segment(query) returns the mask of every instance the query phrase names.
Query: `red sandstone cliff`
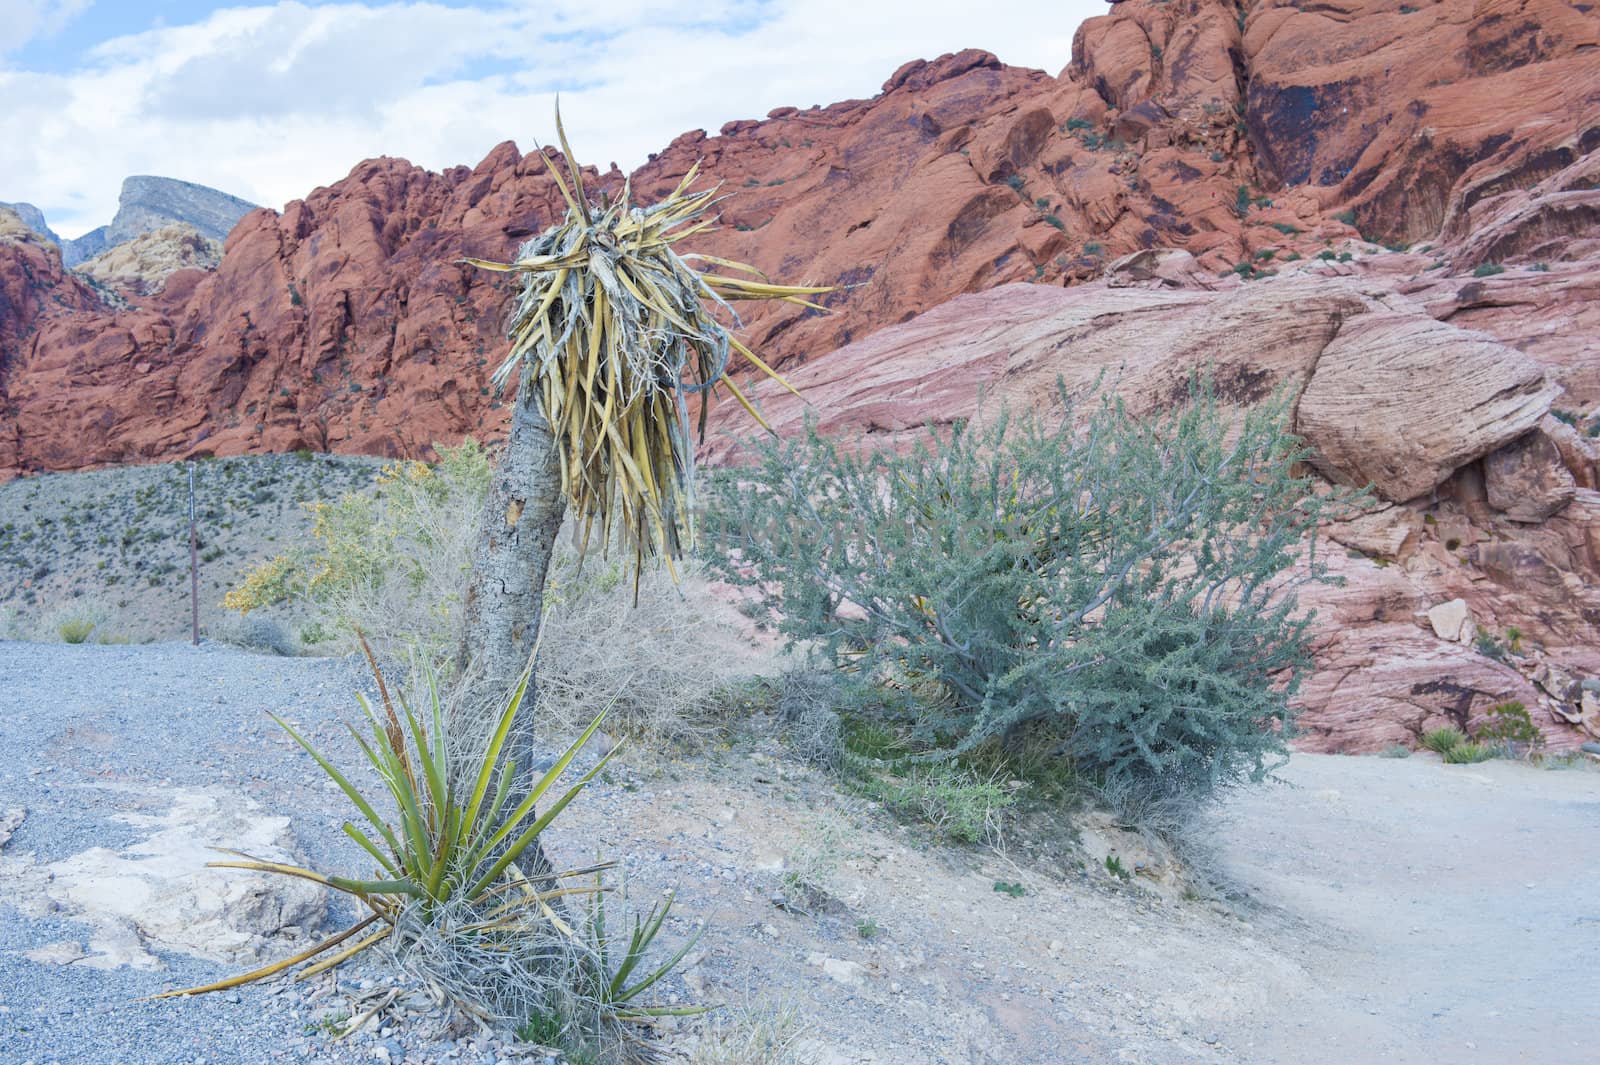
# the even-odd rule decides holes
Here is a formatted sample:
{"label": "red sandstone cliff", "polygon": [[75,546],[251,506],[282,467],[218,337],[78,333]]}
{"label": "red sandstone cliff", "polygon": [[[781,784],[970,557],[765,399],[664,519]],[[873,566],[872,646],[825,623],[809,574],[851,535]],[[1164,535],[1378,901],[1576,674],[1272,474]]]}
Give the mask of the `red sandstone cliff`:
{"label": "red sandstone cliff", "polygon": [[[1136,248],[1185,247],[1213,272],[1270,252],[1310,256],[1361,231],[1374,240],[1435,240],[1448,272],[1518,255],[1558,259],[1592,250],[1598,200],[1592,154],[1600,137],[1600,19],[1563,0],[1444,0],[1419,7],[1373,0],[1324,0],[1318,3],[1129,0],[1082,26],[1061,77],[1005,67],[981,51],[906,64],[874,99],[729,123],[718,137],[686,133],[632,176],[641,195],[669,185],[698,157],[732,195],[704,249],[749,260],[785,278],[866,284],[835,296],[830,317],[769,306],[751,314],[749,332],[785,364],[816,357],[958,295],[1008,282],[1075,283]],[[393,159],[371,160],[278,214],[257,210],[235,228],[216,272],[180,271],[136,309],[113,312],[35,243],[0,236],[0,474],[295,446],[411,454],[470,431],[492,436],[502,417],[484,388],[499,345],[504,292],[494,279],[457,264],[462,254],[502,257],[551,218],[557,199],[539,164],[505,143],[477,165],[434,174]]]}

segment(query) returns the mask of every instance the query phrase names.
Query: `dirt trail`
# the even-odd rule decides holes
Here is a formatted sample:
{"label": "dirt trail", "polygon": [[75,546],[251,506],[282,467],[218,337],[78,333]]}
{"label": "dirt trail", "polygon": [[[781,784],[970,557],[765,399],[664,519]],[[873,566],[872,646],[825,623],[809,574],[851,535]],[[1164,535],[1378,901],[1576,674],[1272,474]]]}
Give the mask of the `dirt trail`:
{"label": "dirt trail", "polygon": [[[1145,892],[1140,878],[1123,885],[1090,859],[1064,879],[996,853],[953,855],[877,818],[860,819],[828,884],[840,907],[807,918],[777,911],[756,884],[784,857],[815,843],[817,819],[838,799],[823,780],[778,761],[700,773],[641,792],[612,792],[589,812],[670,844],[662,861],[683,864],[686,901],[713,916],[701,978],[721,1000],[753,992],[800,1003],[825,1062],[1246,1062],[1266,1065],[1406,1062],[1502,1064],[1600,1061],[1578,983],[1600,941],[1594,877],[1600,870],[1600,773],[1498,762],[1455,768],[1425,754],[1402,760],[1299,754],[1281,774],[1284,783],[1242,792],[1212,818],[1218,870],[1242,897],[1229,908]],[[996,880],[1024,886],[1020,899],[994,891]],[[882,931],[865,941],[856,930],[867,921]]]}
{"label": "dirt trail", "polygon": [[1403,760],[1302,755],[1283,774],[1296,787],[1251,793],[1234,801],[1222,822],[1223,862],[1282,930],[1276,945],[1287,953],[1303,937],[1302,963],[1314,984],[1262,1016],[1242,1018],[1241,1035],[1256,1047],[1246,1060],[1262,1062],[1578,1063],[1600,1061],[1590,983],[1600,946],[1600,772],[1545,770],[1505,761],[1450,767],[1423,755]]}
{"label": "dirt trail", "polygon": [[[828,776],[796,764],[761,733],[702,759],[613,767],[551,830],[558,861],[585,864],[597,854],[621,860],[637,905],[675,885],[680,897],[663,939],[678,940],[701,918],[708,929],[682,972],[663,987],[680,1002],[793,1005],[818,1065],[1145,1063],[1564,1065],[1599,1061],[1589,983],[1600,948],[1600,771],[1540,769],[1501,761],[1452,768],[1427,755],[1402,760],[1297,755],[1282,773],[1288,784],[1242,791],[1210,819],[1218,865],[1241,899],[1225,906],[1113,877],[1095,855],[1089,828],[1082,851],[1063,843],[1032,850],[1019,832],[1008,850],[949,848],[841,793]],[[108,789],[200,788],[252,797],[266,813],[288,814],[307,861],[332,871],[362,873],[358,855],[338,829],[346,811],[332,786],[304,787],[315,771],[263,714],[286,713],[339,762],[360,757],[337,723],[353,714],[345,668],[329,661],[270,659],[217,648],[0,645],[0,805],[29,811],[0,857],[17,869],[103,846],[136,854],[145,844]],[[30,961],[40,947],[93,949],[84,919],[69,910],[34,919],[0,899],[0,1061],[190,1062],[217,1052],[236,1060],[373,1061],[367,1036],[335,1045],[309,1025],[340,991],[323,981],[301,992],[260,986],[198,1000],[140,1003],[143,994],[225,976],[230,968],[171,953],[152,971]],[[434,1037],[417,1017],[395,1017],[395,1061],[485,1063],[502,1058],[493,1045]],[[784,871],[806,857],[826,894],[797,912],[773,905]],[[692,1047],[698,1021],[664,1033],[670,1051]]]}

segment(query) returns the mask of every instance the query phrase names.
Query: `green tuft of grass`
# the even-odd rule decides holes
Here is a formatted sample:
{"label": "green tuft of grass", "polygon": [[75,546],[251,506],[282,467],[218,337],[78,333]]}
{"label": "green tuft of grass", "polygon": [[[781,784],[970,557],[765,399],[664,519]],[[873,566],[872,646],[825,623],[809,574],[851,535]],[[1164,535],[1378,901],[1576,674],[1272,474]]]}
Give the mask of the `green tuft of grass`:
{"label": "green tuft of grass", "polygon": [[1423,734],[1421,741],[1424,747],[1441,755],[1467,742],[1467,737],[1461,730],[1453,726],[1446,726],[1442,728],[1431,730]]}
{"label": "green tuft of grass", "polygon": [[993,885],[993,891],[1002,894],[1015,898],[1020,898],[1027,894],[1025,887],[1019,883],[996,880]]}
{"label": "green tuft of grass", "polygon": [[1118,879],[1126,881],[1130,879],[1132,874],[1123,864],[1119,856],[1112,854],[1108,854],[1104,862],[1107,872]]}
{"label": "green tuft of grass", "polygon": [[1495,751],[1492,746],[1475,742],[1463,742],[1450,748],[1442,753],[1443,761],[1447,764],[1472,764],[1489,760],[1495,756]]}

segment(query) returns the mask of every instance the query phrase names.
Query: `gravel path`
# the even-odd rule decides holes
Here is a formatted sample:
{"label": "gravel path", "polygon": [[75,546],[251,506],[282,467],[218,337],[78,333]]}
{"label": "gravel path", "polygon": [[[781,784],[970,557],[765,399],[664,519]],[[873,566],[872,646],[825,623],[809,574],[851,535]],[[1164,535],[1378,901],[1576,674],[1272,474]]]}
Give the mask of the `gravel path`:
{"label": "gravel path", "polygon": [[[79,646],[0,643],[0,807],[26,807],[28,816],[5,849],[8,856],[32,852],[39,862],[53,862],[95,847],[123,848],[141,837],[117,815],[152,811],[122,788],[221,788],[279,806],[284,782],[307,779],[308,760],[289,746],[264,710],[311,722],[314,742],[333,738],[336,715],[348,705],[348,675],[341,662],[308,660],[290,662],[203,645]],[[162,1063],[247,1062],[294,1057],[312,1044],[303,1028],[310,1015],[297,993],[259,987],[187,1000],[135,1002],[156,991],[218,979],[226,967],[170,953],[161,972],[36,964],[20,952],[87,935],[77,922],[23,920],[0,900],[0,1040],[0,1062]],[[295,828],[305,856],[315,863],[353,860],[340,842],[338,810],[314,787],[297,809]]]}
{"label": "gravel path", "polygon": [[[620,767],[562,816],[552,841],[559,861],[585,862],[598,851],[623,862],[636,900],[679,886],[675,940],[699,914],[710,928],[682,975],[664,989],[681,1001],[795,1005],[818,1065],[925,1065],[1138,1062],[1154,1065],[1427,1062],[1496,1064],[1599,1061],[1582,980],[1600,943],[1594,876],[1600,868],[1600,772],[1541,770],[1508,762],[1449,768],[1426,756],[1403,760],[1297,756],[1284,774],[1290,786],[1244,792],[1216,817],[1219,866],[1248,899],[1234,910],[1146,892],[1066,853],[1013,860],[999,851],[953,851],[842,798],[827,779],[759,744],[680,764]],[[185,1000],[137,1002],[157,990],[215,979],[237,969],[166,952],[157,970],[38,964],[24,952],[89,934],[68,912],[26,917],[5,902],[7,862],[60,860],[94,847],[135,848],[143,838],[128,813],[161,813],[163,790],[208,789],[252,797],[266,812],[293,813],[300,853],[312,866],[358,871],[364,864],[339,831],[343,801],[263,712],[283,713],[348,766],[352,673],[339,661],[266,658],[218,647],[0,644],[0,813],[23,806],[29,815],[0,853],[0,1064],[304,1061],[491,1062],[508,1058],[508,1047],[406,1020],[337,1045],[310,1025],[335,1010],[350,986],[274,984]],[[776,872],[828,817],[849,827],[826,880],[835,903],[813,915],[773,907]],[[1021,898],[992,891],[995,881],[1022,885]],[[669,1048],[687,1047],[687,1029],[667,1035]]]}

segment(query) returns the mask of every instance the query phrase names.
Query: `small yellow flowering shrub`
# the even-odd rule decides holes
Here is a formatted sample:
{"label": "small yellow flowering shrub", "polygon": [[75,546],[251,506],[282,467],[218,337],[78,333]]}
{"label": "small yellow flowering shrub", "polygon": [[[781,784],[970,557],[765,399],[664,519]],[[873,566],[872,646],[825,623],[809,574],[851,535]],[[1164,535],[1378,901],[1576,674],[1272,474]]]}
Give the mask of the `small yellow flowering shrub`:
{"label": "small yellow flowering shrub", "polygon": [[309,610],[308,629],[354,644],[354,630],[359,628],[385,653],[409,649],[445,653],[453,645],[455,617],[467,579],[479,516],[491,474],[486,449],[470,438],[457,447],[438,447],[439,462],[401,461],[383,466],[371,491],[348,492],[335,501],[302,504],[312,516],[312,543],[261,563],[224,597],[224,606],[242,613],[283,602],[296,602]]}

